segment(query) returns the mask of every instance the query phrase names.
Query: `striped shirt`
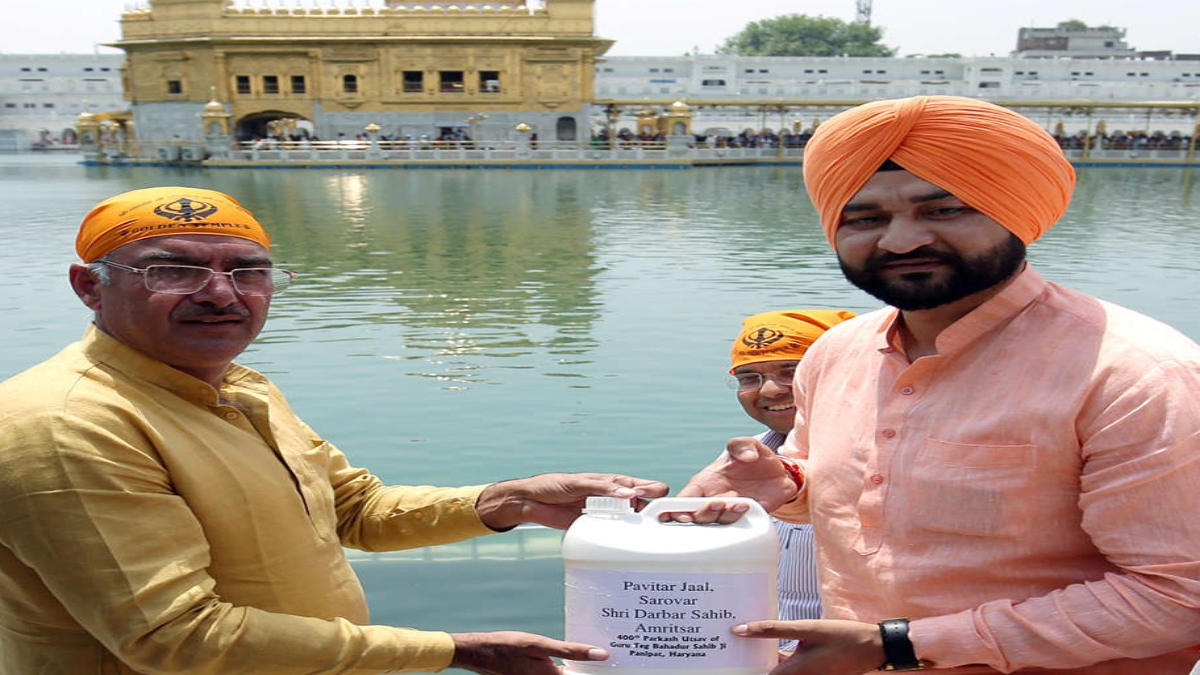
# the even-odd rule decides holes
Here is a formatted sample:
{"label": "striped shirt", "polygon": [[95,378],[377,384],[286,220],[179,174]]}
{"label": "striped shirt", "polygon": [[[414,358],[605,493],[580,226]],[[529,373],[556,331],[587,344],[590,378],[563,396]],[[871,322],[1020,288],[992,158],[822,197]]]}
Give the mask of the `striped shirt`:
{"label": "striped shirt", "polygon": [[[780,620],[817,619],[821,614],[821,605],[815,557],[813,530],[811,524],[795,524],[773,518],[780,543],[780,556],[778,572],[779,616]],[[756,439],[773,450],[777,450],[785,441],[787,435],[771,430],[758,435]],[[797,640],[781,640],[780,649],[793,652],[797,646]]]}

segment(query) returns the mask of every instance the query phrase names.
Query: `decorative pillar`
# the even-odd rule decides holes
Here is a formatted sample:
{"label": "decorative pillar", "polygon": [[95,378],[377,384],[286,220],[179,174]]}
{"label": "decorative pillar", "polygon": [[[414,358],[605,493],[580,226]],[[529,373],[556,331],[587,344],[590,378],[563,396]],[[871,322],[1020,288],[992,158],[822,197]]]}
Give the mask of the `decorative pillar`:
{"label": "decorative pillar", "polygon": [[369,159],[383,159],[383,154],[379,144],[379,133],[381,126],[373,122],[363,127],[368,140],[368,147],[366,151],[366,157]]}
{"label": "decorative pillar", "polygon": [[205,106],[204,110],[201,114],[203,136],[206,142],[205,150],[208,157],[227,159],[231,143],[230,122],[231,114],[227,112],[225,106],[215,98],[215,87],[213,87],[213,97]]}
{"label": "decorative pillar", "polygon": [[609,149],[614,150],[617,146],[617,126],[621,112],[618,106],[610,104],[606,108],[605,112],[609,139]]}
{"label": "decorative pillar", "polygon": [[647,107],[642,109],[637,112],[637,134],[639,142],[645,136],[653,136],[657,134],[658,130],[658,115],[655,111]]}
{"label": "decorative pillar", "polygon": [[471,141],[476,144],[481,142],[486,130],[485,125],[485,121],[490,117],[488,114],[480,112],[476,117],[476,124],[475,131],[473,132]]}
{"label": "decorative pillar", "polygon": [[1200,136],[1200,122],[1197,122],[1192,132],[1189,142],[1186,158],[1187,164],[1191,165],[1194,161],[1196,157],[1196,151],[1198,139]]}
{"label": "decorative pillar", "polygon": [[514,130],[518,132],[520,138],[516,150],[516,154],[519,159],[530,159],[532,155],[530,137],[531,127],[523,121],[514,126]]}
{"label": "decorative pillar", "polygon": [[668,112],[662,116],[660,123],[660,129],[666,136],[692,136],[691,123],[694,116],[689,106],[680,99],[671,105]]}
{"label": "decorative pillar", "polygon": [[659,123],[660,132],[665,134],[667,145],[668,155],[674,157],[687,156],[693,139],[691,131],[691,123],[693,116],[688,105],[680,99],[671,105],[669,111],[660,118]]}
{"label": "decorative pillar", "polygon": [[103,156],[103,148],[100,137],[100,127],[95,115],[85,110],[79,114],[75,127],[78,136],[80,148],[85,160],[93,162],[100,161]]}
{"label": "decorative pillar", "polygon": [[1087,110],[1087,115],[1082,152],[1082,159],[1085,161],[1089,160],[1092,140],[1092,114],[1093,110],[1090,106]]}

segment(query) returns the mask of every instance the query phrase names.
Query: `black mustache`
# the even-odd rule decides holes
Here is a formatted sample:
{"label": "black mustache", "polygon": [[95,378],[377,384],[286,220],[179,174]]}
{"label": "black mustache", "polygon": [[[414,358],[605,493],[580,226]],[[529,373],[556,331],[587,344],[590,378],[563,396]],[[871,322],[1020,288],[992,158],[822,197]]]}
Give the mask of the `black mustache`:
{"label": "black mustache", "polygon": [[909,252],[900,254],[888,252],[879,253],[868,260],[865,266],[867,270],[876,270],[890,263],[908,260],[927,260],[932,259],[953,264],[958,263],[959,257],[952,254],[940,251],[927,247],[923,247]]}

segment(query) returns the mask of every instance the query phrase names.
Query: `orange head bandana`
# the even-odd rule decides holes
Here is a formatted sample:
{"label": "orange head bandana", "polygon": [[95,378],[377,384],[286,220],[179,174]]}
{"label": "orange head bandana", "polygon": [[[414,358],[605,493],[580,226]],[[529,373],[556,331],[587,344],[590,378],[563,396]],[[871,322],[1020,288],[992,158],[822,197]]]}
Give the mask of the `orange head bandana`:
{"label": "orange head bandana", "polygon": [[833,325],[854,317],[854,313],[844,310],[800,309],[796,310],[764,312],[744,319],[742,329],[732,347],[730,373],[744,364],[773,361],[801,359],[814,341]]}
{"label": "orange head bandana", "polygon": [[970,98],[947,96],[919,96],[910,98],[876,101],[846,111],[821,124],[804,150],[803,173],[807,191],[818,212],[828,240],[833,244],[843,208],[888,158],[907,171],[946,190],[1009,230],[1027,244],[1037,239],[1066,212],[1075,184],[1075,172],[1054,139],[1031,120],[1006,108]]}
{"label": "orange head bandana", "polygon": [[76,241],[76,251],[84,262],[91,262],[128,243],[152,237],[186,234],[212,234],[236,237],[254,241],[269,249],[270,239],[262,226],[251,213],[230,196],[212,190],[184,187],[156,187],[129,191],[104,200],[94,207],[81,224]]}

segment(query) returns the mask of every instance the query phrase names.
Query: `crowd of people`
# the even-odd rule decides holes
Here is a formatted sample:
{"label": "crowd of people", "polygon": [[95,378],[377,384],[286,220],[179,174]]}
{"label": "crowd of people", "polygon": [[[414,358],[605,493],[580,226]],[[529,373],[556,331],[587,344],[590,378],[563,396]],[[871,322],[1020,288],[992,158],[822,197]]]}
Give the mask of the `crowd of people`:
{"label": "crowd of people", "polygon": [[1055,139],[1061,148],[1075,150],[1082,149],[1090,142],[1090,148],[1097,150],[1161,150],[1184,151],[1191,147],[1192,136],[1176,131],[1169,132],[1157,131],[1148,133],[1144,131],[1114,132],[1110,134],[1102,131],[1089,134],[1083,130],[1071,135],[1054,134]]}
{"label": "crowd of people", "polygon": [[[778,148],[781,143],[787,148],[803,148],[811,137],[813,132],[807,131],[795,133],[788,131],[778,134],[768,129],[760,131],[746,129],[736,134],[731,134],[715,131],[699,134],[692,134],[691,147],[726,148]],[[668,137],[662,133],[636,133],[626,128],[616,131],[615,140],[622,146],[664,145]],[[600,129],[591,136],[592,147],[609,147],[613,135],[606,129]]]}
{"label": "crowd of people", "polygon": [[[1191,136],[1177,131],[1116,131],[1109,133],[1102,127],[1091,132],[1081,131],[1069,134],[1057,128],[1052,136],[1063,150],[1079,150],[1089,143],[1094,150],[1161,150],[1186,151],[1191,145]],[[813,137],[814,129],[774,131],[768,128],[757,131],[747,128],[735,134],[723,130],[692,134],[691,147],[709,148],[804,148]],[[433,148],[474,147],[475,143],[466,128],[440,128],[437,134],[379,133],[376,138],[384,148],[400,148],[415,144]],[[665,133],[635,132],[624,126],[613,134],[606,128],[599,128],[590,135],[589,145],[598,148],[607,148],[615,142],[622,147],[662,147],[668,139]],[[295,133],[271,133],[253,137],[252,143],[255,148],[276,147],[283,143],[320,145],[320,138],[303,128],[297,128]],[[339,132],[337,141],[367,143],[371,138],[366,133],[356,133],[351,137]],[[537,137],[535,132],[529,139],[536,145]]]}

